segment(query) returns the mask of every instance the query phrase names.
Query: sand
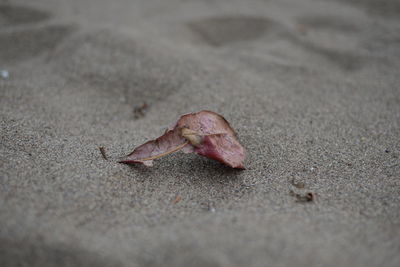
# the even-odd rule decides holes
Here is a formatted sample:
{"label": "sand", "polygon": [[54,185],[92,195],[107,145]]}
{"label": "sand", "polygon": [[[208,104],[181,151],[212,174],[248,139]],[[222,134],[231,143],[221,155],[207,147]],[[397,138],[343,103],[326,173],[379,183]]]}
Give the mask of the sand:
{"label": "sand", "polygon": [[[397,0],[374,1],[310,0],[182,1],[23,0],[0,2],[0,70],[7,71],[0,79],[0,266],[392,266],[400,266],[400,6]],[[224,115],[235,129],[248,154],[245,171],[236,171],[205,158],[179,153],[157,160],[152,168],[117,164],[117,159],[145,141],[158,136],[183,113],[209,109]],[[108,160],[103,159],[99,146],[105,147]],[[310,193],[314,196],[312,202],[303,197]]]}

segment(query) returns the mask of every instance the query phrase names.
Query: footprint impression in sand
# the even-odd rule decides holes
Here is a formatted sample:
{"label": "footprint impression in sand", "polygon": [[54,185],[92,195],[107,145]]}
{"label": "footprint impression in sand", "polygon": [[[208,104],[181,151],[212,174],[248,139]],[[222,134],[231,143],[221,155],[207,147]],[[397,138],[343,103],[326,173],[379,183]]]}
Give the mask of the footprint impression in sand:
{"label": "footprint impression in sand", "polygon": [[206,44],[217,47],[231,44],[236,42],[254,40],[264,35],[271,26],[271,21],[262,17],[244,16],[246,15],[239,16],[235,16],[221,16],[206,18],[201,20],[190,22],[188,25],[191,30],[200,37]]}
{"label": "footprint impression in sand", "polygon": [[39,55],[54,48],[62,39],[72,31],[72,26],[66,25],[40,25],[39,23],[49,20],[51,16],[48,12],[26,7],[22,7],[10,5],[0,5],[0,62],[5,65],[26,60]]}

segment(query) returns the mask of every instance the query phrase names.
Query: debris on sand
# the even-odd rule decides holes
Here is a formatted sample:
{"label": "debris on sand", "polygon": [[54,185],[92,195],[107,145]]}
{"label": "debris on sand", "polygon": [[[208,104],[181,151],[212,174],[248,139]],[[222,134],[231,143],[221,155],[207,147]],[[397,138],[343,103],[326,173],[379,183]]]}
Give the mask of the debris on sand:
{"label": "debris on sand", "polygon": [[240,169],[245,169],[244,165],[245,151],[237,139],[236,134],[227,121],[220,115],[211,111],[199,111],[201,112],[186,114],[181,116],[174,126],[167,129],[164,134],[154,140],[151,140],[135,148],[134,151],[119,161],[120,163],[131,164],[141,163],[147,166],[152,166],[154,160],[175,152],[181,150],[187,153],[196,153],[220,162],[233,168]]}
{"label": "debris on sand", "polygon": [[105,160],[108,160],[108,158],[106,154],[105,149],[102,145],[101,147],[99,147],[100,152],[102,156]]}
{"label": "debris on sand", "polygon": [[315,198],[315,197],[314,193],[310,192],[308,192],[304,194],[295,193],[295,192],[291,190],[290,193],[290,194],[296,198],[296,202],[303,203],[305,203],[314,202]]}
{"label": "debris on sand", "polygon": [[139,106],[134,108],[133,112],[134,114],[134,118],[137,119],[144,117],[146,112],[149,107],[149,106],[145,101],[143,104]]}

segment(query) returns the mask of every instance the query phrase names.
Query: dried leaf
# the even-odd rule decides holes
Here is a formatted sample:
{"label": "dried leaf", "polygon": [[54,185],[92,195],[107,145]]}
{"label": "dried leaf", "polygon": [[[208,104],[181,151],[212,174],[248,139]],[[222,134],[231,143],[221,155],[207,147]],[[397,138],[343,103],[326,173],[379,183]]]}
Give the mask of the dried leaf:
{"label": "dried leaf", "polygon": [[201,112],[187,114],[180,117],[180,119],[161,136],[154,140],[149,141],[138,147],[130,154],[119,162],[128,164],[141,163],[151,167],[153,160],[172,153],[182,149],[186,153],[193,152],[206,157],[216,160],[233,168],[245,169],[243,163],[245,156],[245,151],[238,141],[235,133],[226,120],[221,116],[216,113],[209,111],[199,111]]}

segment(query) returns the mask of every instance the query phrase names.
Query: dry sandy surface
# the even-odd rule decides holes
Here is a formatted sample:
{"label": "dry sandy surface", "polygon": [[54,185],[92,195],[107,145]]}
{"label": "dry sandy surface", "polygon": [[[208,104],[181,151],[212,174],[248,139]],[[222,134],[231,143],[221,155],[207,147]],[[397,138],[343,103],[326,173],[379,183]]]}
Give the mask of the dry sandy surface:
{"label": "dry sandy surface", "polygon": [[[400,266],[400,1],[288,0],[202,0],[139,1],[119,0],[26,0],[22,1],[0,1],[0,70],[7,70],[0,79],[0,266],[333,266]],[[180,153],[156,161],[152,169],[141,166],[131,167],[116,163],[117,159],[148,139],[156,137],[181,114],[206,109],[223,114],[235,129],[248,153],[245,171],[235,171],[202,157]],[[98,146],[105,146],[108,160],[102,158]],[[314,194],[313,201],[305,201],[308,193]],[[149,106],[141,112],[136,111],[145,103]]]}

